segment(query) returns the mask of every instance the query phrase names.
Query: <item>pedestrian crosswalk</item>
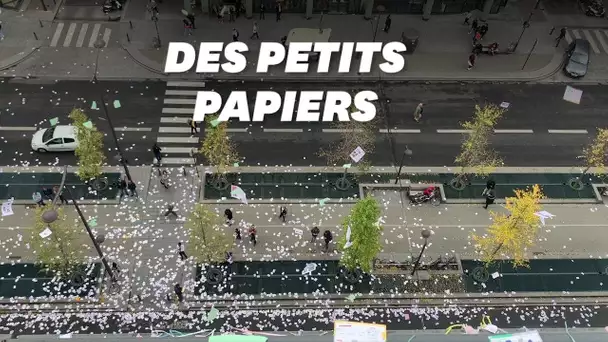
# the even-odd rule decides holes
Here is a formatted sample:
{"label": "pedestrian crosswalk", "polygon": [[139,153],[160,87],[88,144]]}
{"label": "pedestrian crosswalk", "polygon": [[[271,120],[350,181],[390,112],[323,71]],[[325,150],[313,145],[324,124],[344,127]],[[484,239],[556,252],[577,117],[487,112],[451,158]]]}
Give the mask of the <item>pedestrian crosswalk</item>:
{"label": "pedestrian crosswalk", "polygon": [[608,54],[608,29],[569,29],[566,31],[565,40],[569,44],[575,39],[586,39],[589,43],[593,54]]}
{"label": "pedestrian crosswalk", "polygon": [[105,43],[104,48],[111,44],[110,37],[111,39],[112,29],[107,24],[75,22],[58,22],[54,27],[49,46],[52,47],[72,47],[95,48],[95,42],[100,39]]}
{"label": "pedestrian crosswalk", "polygon": [[198,134],[193,135],[187,121],[192,120],[197,91],[205,89],[205,82],[167,82],[167,84],[157,140],[157,144],[161,148],[163,156],[162,164],[173,165],[192,165],[196,163],[196,159],[192,152],[200,147],[200,127]]}

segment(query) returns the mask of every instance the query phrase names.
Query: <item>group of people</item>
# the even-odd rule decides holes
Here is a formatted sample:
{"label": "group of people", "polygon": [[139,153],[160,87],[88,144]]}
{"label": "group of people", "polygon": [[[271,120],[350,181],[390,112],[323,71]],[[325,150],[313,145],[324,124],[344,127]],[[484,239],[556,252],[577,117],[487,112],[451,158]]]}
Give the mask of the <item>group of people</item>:
{"label": "group of people", "polygon": [[[463,25],[470,25],[470,31],[467,33],[471,35],[473,49],[468,59],[468,66],[467,70],[471,70],[475,65],[477,57],[483,50],[484,46],[480,43],[481,41],[487,33],[489,28],[488,24],[484,22],[480,24],[477,18],[473,18],[473,20],[471,23],[472,13],[468,12],[465,17]],[[492,54],[496,52],[498,48],[498,43],[494,43],[488,47],[490,53]]]}
{"label": "group of people", "polygon": [[68,201],[60,190],[58,185],[51,188],[46,188],[48,187],[43,188],[41,192],[35,192],[33,195],[33,200],[40,206],[44,206],[45,204],[44,200],[48,200],[53,201],[56,196],[59,196],[59,199],[62,204],[68,204]]}

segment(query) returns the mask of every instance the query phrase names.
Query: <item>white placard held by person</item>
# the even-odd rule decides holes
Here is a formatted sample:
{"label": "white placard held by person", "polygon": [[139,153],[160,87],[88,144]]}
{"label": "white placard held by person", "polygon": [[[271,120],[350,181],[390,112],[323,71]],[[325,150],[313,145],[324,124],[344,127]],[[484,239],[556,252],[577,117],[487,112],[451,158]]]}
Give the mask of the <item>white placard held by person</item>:
{"label": "white placard held by person", "polygon": [[356,163],[360,161],[363,157],[365,155],[365,151],[359,146],[350,154],[350,158]]}

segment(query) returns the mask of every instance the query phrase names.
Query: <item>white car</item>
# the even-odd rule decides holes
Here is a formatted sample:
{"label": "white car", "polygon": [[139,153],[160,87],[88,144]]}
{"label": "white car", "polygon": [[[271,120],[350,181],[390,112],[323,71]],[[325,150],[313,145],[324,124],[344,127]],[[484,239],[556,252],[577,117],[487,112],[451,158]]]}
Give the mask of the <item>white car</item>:
{"label": "white car", "polygon": [[32,150],[39,152],[74,152],[78,145],[76,134],[76,130],[73,126],[67,125],[58,125],[53,127],[39,130],[32,136],[31,146]]}

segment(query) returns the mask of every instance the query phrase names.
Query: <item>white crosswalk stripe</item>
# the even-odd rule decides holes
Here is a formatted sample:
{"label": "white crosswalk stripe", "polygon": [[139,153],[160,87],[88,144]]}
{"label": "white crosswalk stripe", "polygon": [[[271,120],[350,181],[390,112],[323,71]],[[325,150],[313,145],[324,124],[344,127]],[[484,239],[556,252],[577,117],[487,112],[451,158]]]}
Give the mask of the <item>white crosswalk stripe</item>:
{"label": "white crosswalk stripe", "polygon": [[200,130],[199,126],[199,133],[192,135],[188,122],[192,119],[197,91],[203,90],[205,86],[204,82],[167,82],[167,87],[165,93],[164,103],[157,141],[158,146],[161,148],[163,156],[162,164],[167,165],[191,165],[196,163],[196,159],[192,155],[193,150],[200,148],[200,140],[199,138]]}
{"label": "white crosswalk stripe", "polygon": [[94,48],[97,40],[103,40],[106,47],[109,45],[112,33],[112,29],[104,24],[97,23],[93,24],[78,22],[58,22],[54,30],[49,46],[52,47],[79,47]]}
{"label": "white crosswalk stripe", "polygon": [[576,29],[568,29],[565,36],[565,40],[568,45],[575,39],[584,39],[588,41],[591,49],[590,53],[595,55],[604,54],[608,54],[608,29],[591,29],[580,28]]}

